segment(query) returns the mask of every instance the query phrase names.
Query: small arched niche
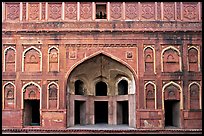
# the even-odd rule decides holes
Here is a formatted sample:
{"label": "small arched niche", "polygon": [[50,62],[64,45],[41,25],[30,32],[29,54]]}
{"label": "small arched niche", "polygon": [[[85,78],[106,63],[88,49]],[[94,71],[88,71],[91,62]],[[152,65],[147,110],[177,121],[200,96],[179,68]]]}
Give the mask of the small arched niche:
{"label": "small arched niche", "polygon": [[85,94],[84,89],[84,82],[80,80],[76,80],[78,81],[75,81],[75,95],[84,95]]}
{"label": "small arched niche", "polygon": [[125,80],[121,80],[118,84],[118,95],[127,95],[128,93],[128,82]]}
{"label": "small arched niche", "polygon": [[96,94],[96,96],[107,96],[107,86],[105,82],[101,81],[97,83],[96,84],[95,88]]}

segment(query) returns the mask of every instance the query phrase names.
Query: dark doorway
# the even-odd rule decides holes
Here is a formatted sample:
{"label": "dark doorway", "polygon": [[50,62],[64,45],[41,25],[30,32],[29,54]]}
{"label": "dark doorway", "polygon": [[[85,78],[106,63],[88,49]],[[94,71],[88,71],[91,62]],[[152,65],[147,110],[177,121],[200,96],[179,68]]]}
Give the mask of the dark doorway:
{"label": "dark doorway", "polygon": [[107,125],[108,121],[108,102],[106,101],[95,101],[95,106],[94,104],[95,110],[95,124],[100,123],[106,123]]}
{"label": "dark doorway", "polygon": [[101,81],[97,83],[95,88],[96,92],[96,96],[107,96],[107,87],[106,83],[105,83]]}
{"label": "dark doorway", "polygon": [[75,95],[84,95],[84,84],[81,80],[77,80],[75,83]]}
{"label": "dark doorway", "polygon": [[125,80],[121,80],[118,84],[118,95],[127,95],[128,93],[128,82]]}
{"label": "dark doorway", "polygon": [[39,126],[40,124],[40,100],[25,100],[24,103],[24,125],[29,126]]}
{"label": "dark doorway", "polygon": [[85,118],[86,113],[85,108],[85,101],[79,101],[75,100],[75,125],[80,124],[80,125],[84,125],[85,124],[86,116]]}
{"label": "dark doorway", "polygon": [[179,126],[180,122],[180,107],[179,103],[180,104],[178,100],[165,100],[164,106],[165,104],[165,127],[173,126],[174,127],[179,127],[180,125]]}
{"label": "dark doorway", "polygon": [[129,118],[128,105],[128,101],[118,101],[117,104],[117,124],[129,124],[129,119],[128,116]]}

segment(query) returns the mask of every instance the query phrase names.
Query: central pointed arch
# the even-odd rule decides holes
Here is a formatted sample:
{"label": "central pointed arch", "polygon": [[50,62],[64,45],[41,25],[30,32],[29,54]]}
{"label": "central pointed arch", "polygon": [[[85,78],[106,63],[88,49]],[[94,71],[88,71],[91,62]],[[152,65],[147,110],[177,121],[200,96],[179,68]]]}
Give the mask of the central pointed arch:
{"label": "central pointed arch", "polygon": [[[128,125],[132,127],[136,127],[136,117],[131,116],[129,115],[135,114],[136,108],[136,103],[135,99],[136,91],[136,71],[126,62],[110,54],[103,51],[99,51],[94,53],[88,57],[86,57],[79,61],[74,64],[68,71],[66,75],[65,87],[67,99],[67,126],[73,126],[76,124],[93,124],[98,123],[102,121],[108,124],[113,124],[118,125],[122,123],[128,123]],[[127,79],[128,94],[121,96],[116,95],[117,87],[115,87],[119,79]],[[85,95],[75,95],[74,88],[76,84],[74,83],[83,78],[84,84],[82,90]],[[97,119],[102,118],[97,111],[98,106],[102,106],[104,117],[101,121]],[[96,95],[96,91],[103,91],[104,87],[107,93],[101,94]],[[105,84],[98,90],[98,83]],[[125,119],[117,121],[120,116]],[[118,99],[113,97],[121,97]],[[89,117],[90,114],[94,117]],[[118,110],[113,108],[120,108]],[[112,108],[107,108],[111,106]],[[120,112],[120,114],[117,113]]]}

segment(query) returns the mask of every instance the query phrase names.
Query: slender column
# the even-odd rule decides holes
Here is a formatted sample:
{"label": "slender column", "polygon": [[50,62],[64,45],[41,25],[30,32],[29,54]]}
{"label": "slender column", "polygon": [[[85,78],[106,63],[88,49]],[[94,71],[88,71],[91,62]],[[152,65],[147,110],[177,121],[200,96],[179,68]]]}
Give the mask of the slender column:
{"label": "slender column", "polygon": [[26,2],[26,20],[28,20],[28,10],[29,6],[28,8],[28,2]]}
{"label": "slender column", "polygon": [[20,3],[20,21],[22,21],[23,11],[23,5],[21,1]]}
{"label": "slender column", "polygon": [[125,2],[123,2],[122,5],[122,20],[125,20]]}
{"label": "slender column", "polygon": [[6,21],[5,20],[5,2],[2,2],[2,22]]}
{"label": "slender column", "polygon": [[95,2],[92,2],[92,20],[95,20],[96,7]]}
{"label": "slender column", "polygon": [[65,2],[62,2],[62,20],[64,20],[64,14]]}
{"label": "slender column", "polygon": [[157,2],[155,2],[155,20],[157,20]]}
{"label": "slender column", "polygon": [[80,2],[77,2],[77,19],[79,22],[80,18]]}
{"label": "slender column", "polygon": [[39,16],[39,20],[43,19],[42,18],[42,2],[40,2],[40,6],[39,13],[40,11]]}
{"label": "slender column", "polygon": [[163,20],[163,2],[161,2],[161,20]]}
{"label": "slender column", "polygon": [[110,18],[110,2],[108,2],[107,5],[107,19],[109,22]]}
{"label": "slender column", "polygon": [[45,9],[45,20],[48,20],[48,2],[46,2]]}

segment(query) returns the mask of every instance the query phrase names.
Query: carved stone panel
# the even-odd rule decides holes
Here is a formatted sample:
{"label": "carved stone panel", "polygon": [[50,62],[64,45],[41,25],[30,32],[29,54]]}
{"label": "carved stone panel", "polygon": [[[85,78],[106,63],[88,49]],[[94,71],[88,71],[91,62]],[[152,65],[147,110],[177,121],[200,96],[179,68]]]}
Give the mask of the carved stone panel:
{"label": "carved stone panel", "polygon": [[26,20],[26,2],[23,2],[23,6],[22,4],[23,8],[22,11],[23,9],[22,20]]}
{"label": "carved stone panel", "polygon": [[92,18],[92,3],[90,2],[84,3],[86,2],[82,2],[81,4],[80,2],[80,20],[91,20]]}
{"label": "carved stone panel", "polygon": [[65,20],[76,20],[77,18],[77,3],[65,2]]}
{"label": "carved stone panel", "polygon": [[122,19],[122,3],[118,3],[112,2],[110,4],[110,14],[111,20],[118,20]]}
{"label": "carved stone panel", "polygon": [[125,14],[126,20],[137,20],[139,15],[139,10],[138,3],[134,3],[126,2],[125,5]]}
{"label": "carved stone panel", "polygon": [[48,18],[52,20],[56,20],[61,19],[62,9],[62,3],[48,3]]}
{"label": "carved stone panel", "polygon": [[191,3],[193,2],[189,3],[185,3],[184,1],[183,6],[183,19],[186,20],[198,20],[198,16],[199,12],[198,5],[197,3]]}
{"label": "carved stone panel", "polygon": [[155,20],[155,3],[141,3],[141,20]]}
{"label": "carved stone panel", "polygon": [[20,20],[20,3],[6,3],[6,19],[9,20]]}
{"label": "carved stone panel", "polygon": [[40,10],[39,3],[29,3],[29,20],[39,20]]}
{"label": "carved stone panel", "polygon": [[169,3],[164,2],[163,7],[163,19],[166,20],[174,20],[175,16],[175,6],[173,2]]}

